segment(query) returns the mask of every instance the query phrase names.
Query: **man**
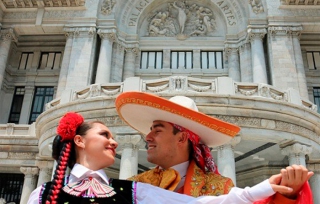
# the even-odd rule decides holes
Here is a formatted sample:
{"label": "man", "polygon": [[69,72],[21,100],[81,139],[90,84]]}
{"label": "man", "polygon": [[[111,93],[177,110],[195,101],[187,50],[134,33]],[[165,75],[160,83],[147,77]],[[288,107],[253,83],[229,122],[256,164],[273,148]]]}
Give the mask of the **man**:
{"label": "man", "polygon": [[[148,144],[147,157],[148,161],[157,165],[156,168],[135,176],[130,179],[151,184],[159,187],[196,197],[203,195],[216,195],[227,194],[234,185],[231,179],[224,177],[219,174],[210,152],[209,146],[218,146],[228,142],[241,130],[238,126],[222,121],[199,112],[193,100],[189,98],[181,96],[174,97],[169,100],[153,95],[147,93],[137,92],[126,92],[119,95],[116,100],[116,107],[120,117],[129,125],[140,132],[146,135],[145,139]],[[302,186],[309,189],[309,186],[303,184],[313,175],[304,166],[294,165],[285,169],[281,170],[282,176],[281,184],[293,188],[292,192],[285,195],[277,194],[273,197],[269,199],[274,203],[296,203],[297,196],[303,194],[301,190]],[[311,193],[306,196],[310,198]],[[267,203],[268,201],[259,203]]]}

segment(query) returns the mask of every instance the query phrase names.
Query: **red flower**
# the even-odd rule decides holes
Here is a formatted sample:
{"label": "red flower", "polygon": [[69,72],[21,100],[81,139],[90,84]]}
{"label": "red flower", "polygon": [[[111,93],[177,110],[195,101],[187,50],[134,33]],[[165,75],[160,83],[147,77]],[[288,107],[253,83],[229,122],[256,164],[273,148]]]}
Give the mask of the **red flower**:
{"label": "red flower", "polygon": [[61,136],[62,137],[62,141],[71,140],[73,139],[76,134],[76,131],[78,127],[82,124],[84,120],[82,116],[80,114],[73,112],[68,112],[61,118],[59,124],[57,128],[57,134]]}

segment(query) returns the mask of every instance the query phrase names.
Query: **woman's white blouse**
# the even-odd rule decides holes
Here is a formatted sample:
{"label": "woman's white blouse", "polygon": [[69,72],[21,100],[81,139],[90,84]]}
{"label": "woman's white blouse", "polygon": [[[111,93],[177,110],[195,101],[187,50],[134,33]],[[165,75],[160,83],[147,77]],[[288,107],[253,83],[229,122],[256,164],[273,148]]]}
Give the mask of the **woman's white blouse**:
{"label": "woman's white blouse", "polygon": [[[140,204],[151,204],[149,203],[158,204],[174,203],[177,204],[243,204],[249,204],[259,200],[267,198],[275,193],[272,188],[268,180],[266,180],[252,187],[247,187],[243,189],[235,187],[226,195],[214,196],[203,196],[196,198],[162,189],[148,184],[138,182],[136,186],[136,202]],[[109,184],[107,175],[105,173],[102,169],[98,171],[93,171],[77,163],[72,170],[69,179],[69,183],[76,182],[83,179],[87,177],[93,177],[98,179],[101,183]],[[41,185],[32,192],[30,196],[27,204],[39,204],[39,198],[41,190]]]}

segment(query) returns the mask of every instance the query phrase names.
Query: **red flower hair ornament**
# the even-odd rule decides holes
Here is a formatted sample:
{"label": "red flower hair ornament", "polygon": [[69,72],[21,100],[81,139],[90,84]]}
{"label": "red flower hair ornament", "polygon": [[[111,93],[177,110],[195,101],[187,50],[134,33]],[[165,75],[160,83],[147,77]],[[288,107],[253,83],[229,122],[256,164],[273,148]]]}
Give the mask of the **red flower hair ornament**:
{"label": "red flower hair ornament", "polygon": [[76,131],[79,126],[84,122],[84,118],[79,114],[74,112],[68,112],[60,119],[59,124],[57,128],[57,134],[61,136],[63,142],[64,141],[72,140],[76,134]]}

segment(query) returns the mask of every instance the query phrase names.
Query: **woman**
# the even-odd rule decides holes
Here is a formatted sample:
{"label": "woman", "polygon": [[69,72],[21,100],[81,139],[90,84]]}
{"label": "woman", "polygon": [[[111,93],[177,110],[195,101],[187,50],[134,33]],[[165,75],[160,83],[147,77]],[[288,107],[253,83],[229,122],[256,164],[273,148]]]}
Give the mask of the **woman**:
{"label": "woman", "polygon": [[[58,135],[55,138],[53,144],[53,158],[58,161],[54,176],[53,181],[44,184],[33,191],[29,199],[28,204],[36,204],[41,203],[50,204],[61,203],[65,204],[96,203],[186,203],[252,203],[253,201],[268,197],[273,194],[275,190],[290,191],[287,187],[272,185],[269,183],[277,183],[281,180],[281,175],[274,176],[252,188],[241,189],[235,188],[227,195],[217,197],[211,196],[206,196],[195,198],[161,189],[150,185],[131,181],[113,179],[109,180],[103,169],[112,165],[115,160],[116,149],[118,145],[114,139],[109,129],[102,123],[98,121],[84,122],[82,115],[71,112],[63,116],[59,123],[57,130]],[[72,169],[69,176],[64,175],[68,166]]]}

